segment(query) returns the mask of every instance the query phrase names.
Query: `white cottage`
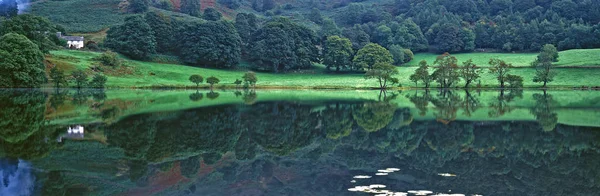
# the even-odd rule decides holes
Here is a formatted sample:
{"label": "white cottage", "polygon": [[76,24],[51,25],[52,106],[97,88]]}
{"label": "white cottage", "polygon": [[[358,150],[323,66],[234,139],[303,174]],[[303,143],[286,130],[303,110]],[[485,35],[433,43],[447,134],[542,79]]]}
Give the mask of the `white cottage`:
{"label": "white cottage", "polygon": [[63,36],[61,32],[57,32],[57,37],[61,39],[65,39],[67,41],[67,45],[70,49],[71,48],[79,49],[84,47],[84,38],[80,36]]}

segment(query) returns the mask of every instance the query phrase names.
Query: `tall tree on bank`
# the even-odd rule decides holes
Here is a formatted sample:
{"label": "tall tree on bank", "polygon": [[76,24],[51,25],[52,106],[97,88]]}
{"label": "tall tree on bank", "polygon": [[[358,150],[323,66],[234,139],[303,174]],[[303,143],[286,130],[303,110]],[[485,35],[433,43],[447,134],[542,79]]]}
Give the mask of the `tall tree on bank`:
{"label": "tall tree on bank", "polygon": [[463,62],[463,66],[461,67],[460,68],[460,73],[459,71],[460,76],[465,82],[465,88],[468,88],[471,83],[476,80],[480,78],[481,69],[480,69],[473,63],[472,59],[470,59],[465,62]]}
{"label": "tall tree on bank", "polygon": [[236,66],[239,62],[241,55],[241,40],[235,28],[231,22],[222,20],[220,21],[212,21],[204,23],[198,23],[194,22],[186,26],[182,38],[183,41],[180,54],[180,58],[185,62],[194,65],[201,65],[217,67],[223,67],[228,68]]}
{"label": "tall tree on bank", "polygon": [[198,17],[200,16],[200,11],[201,7],[200,4],[200,0],[181,0],[181,3],[180,12],[183,13],[193,16]]}
{"label": "tall tree on bank", "polygon": [[340,71],[342,69],[346,69],[351,67],[352,61],[352,56],[354,52],[352,48],[352,44],[348,38],[342,38],[338,36],[331,36],[326,39],[325,46],[323,53],[323,57],[324,63],[329,71],[332,67],[336,69],[336,71]]}
{"label": "tall tree on bank", "polygon": [[373,69],[368,70],[365,74],[365,79],[377,79],[379,83],[380,87],[380,89],[386,89],[388,81],[394,80],[393,79],[393,75],[399,74],[398,73],[398,69],[397,71],[396,67],[389,63],[379,62],[373,66]]}
{"label": "tall tree on bank", "polygon": [[419,68],[416,69],[414,74],[411,75],[409,79],[416,84],[414,85],[417,86],[418,82],[421,81],[424,83],[425,87],[425,88],[429,88],[430,84],[433,79],[428,70],[429,66],[425,60],[423,60],[419,62]]}
{"label": "tall tree on bank", "polygon": [[33,87],[38,87],[47,81],[43,61],[44,57],[42,53],[34,43],[28,40],[25,36],[13,33],[9,33],[0,37],[0,87],[7,88],[11,88],[18,87],[22,88]]}
{"label": "tall tree on bank", "polygon": [[354,63],[357,68],[358,69],[362,68],[363,69],[369,70],[373,68],[375,64],[380,63],[393,64],[393,58],[389,51],[383,47],[379,45],[374,43],[370,43],[358,51],[356,55],[353,60]]}
{"label": "tall tree on bank", "polygon": [[18,5],[16,1],[17,0],[2,0],[4,1],[0,1],[0,17],[10,18],[16,16],[18,13]]}
{"label": "tall tree on bank", "polygon": [[136,15],[127,17],[122,25],[119,25],[111,28],[107,33],[107,37],[105,41],[105,46],[115,51],[134,59],[147,59],[156,52],[156,43],[153,30],[146,22],[142,16]]}
{"label": "tall tree on bank", "polygon": [[458,70],[457,59],[453,56],[448,53],[444,53],[443,55],[438,56],[435,62],[434,61],[435,69],[433,75],[434,79],[439,83],[441,88],[450,88],[454,84],[460,80]]}
{"label": "tall tree on bank", "polygon": [[536,68],[536,73],[532,81],[538,83],[542,81],[544,89],[547,85],[547,83],[552,82],[556,73],[552,69],[553,65],[551,64],[558,61],[558,52],[555,46],[550,44],[547,44],[542,47],[540,54],[536,57],[538,58],[531,64]]}
{"label": "tall tree on bank", "polygon": [[508,74],[512,65],[505,62],[505,61],[498,59],[490,59],[489,63],[492,67],[489,68],[489,73],[492,74],[496,75],[496,77],[500,84],[500,88],[505,88],[505,82]]}

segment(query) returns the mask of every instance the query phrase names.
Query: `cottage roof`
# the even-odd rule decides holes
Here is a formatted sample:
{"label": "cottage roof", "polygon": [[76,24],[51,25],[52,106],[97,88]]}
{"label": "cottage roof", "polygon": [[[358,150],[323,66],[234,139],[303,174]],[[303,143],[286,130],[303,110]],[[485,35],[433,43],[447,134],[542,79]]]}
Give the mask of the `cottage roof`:
{"label": "cottage roof", "polygon": [[69,41],[84,41],[84,38],[80,36],[61,36],[61,38],[66,40]]}

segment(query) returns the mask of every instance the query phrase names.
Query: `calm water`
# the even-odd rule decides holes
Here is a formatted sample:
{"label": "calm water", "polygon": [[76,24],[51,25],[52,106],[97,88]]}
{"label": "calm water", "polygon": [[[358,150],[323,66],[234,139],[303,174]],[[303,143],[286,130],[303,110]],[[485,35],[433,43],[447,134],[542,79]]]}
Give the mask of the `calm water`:
{"label": "calm water", "polygon": [[64,91],[2,90],[0,96],[0,172],[2,179],[0,195],[371,195],[386,192],[413,195],[420,190],[424,195],[443,194],[488,195],[600,195],[600,92],[573,91],[437,92],[411,91],[382,93],[371,91],[232,91],[207,92],[187,91]]}

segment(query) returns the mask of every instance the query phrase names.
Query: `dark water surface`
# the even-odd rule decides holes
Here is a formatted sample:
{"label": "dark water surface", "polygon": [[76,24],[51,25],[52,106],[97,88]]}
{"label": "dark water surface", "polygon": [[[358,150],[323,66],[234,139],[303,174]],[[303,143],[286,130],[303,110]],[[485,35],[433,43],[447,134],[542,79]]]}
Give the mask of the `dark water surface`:
{"label": "dark water surface", "polygon": [[600,93],[589,91],[470,91],[432,92],[418,91],[391,92],[365,91],[222,91],[217,92],[116,90],[108,91],[76,90],[0,90],[0,195],[373,195],[385,193],[397,195],[414,195],[419,190],[423,195],[446,194],[469,195],[600,195]]}

